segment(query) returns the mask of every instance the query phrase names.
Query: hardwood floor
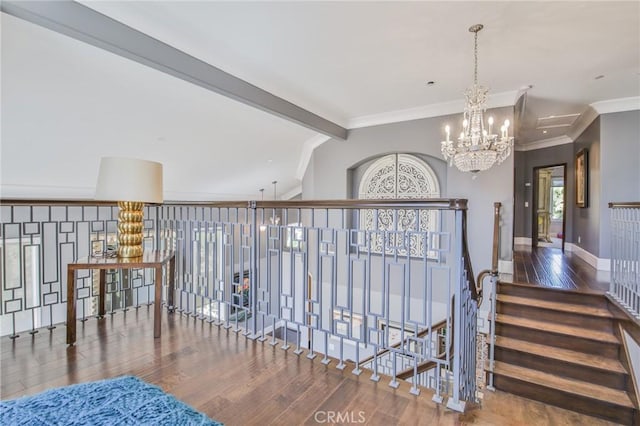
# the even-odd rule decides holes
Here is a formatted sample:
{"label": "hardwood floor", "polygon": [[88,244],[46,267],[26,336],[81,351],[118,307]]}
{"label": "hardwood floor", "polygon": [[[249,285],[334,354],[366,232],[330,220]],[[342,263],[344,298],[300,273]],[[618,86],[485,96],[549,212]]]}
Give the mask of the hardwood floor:
{"label": "hardwood floor", "polygon": [[350,366],[341,371],[335,368],[335,360],[328,366],[321,364],[320,357],[311,360],[271,345],[246,339],[243,335],[184,316],[163,314],[162,338],[153,340],[153,311],[145,307],[125,313],[119,312],[102,320],[91,319],[84,323],[78,323],[78,339],[75,347],[65,345],[65,326],[60,326],[52,332],[43,329],[33,337],[27,334],[13,341],[6,337],[1,338],[1,397],[5,399],[37,393],[48,388],[124,375],[134,375],[156,385],[209,416],[228,425],[274,424],[278,425],[329,424],[326,415],[333,411],[348,416],[353,424],[364,418],[364,424],[377,425],[452,425],[467,424],[490,425],[536,425],[565,424],[598,425],[611,423],[502,392],[486,392],[482,403],[468,406],[466,414],[458,414],[432,402],[430,393],[424,390],[418,398],[409,393],[410,383],[403,382],[398,389],[389,388],[387,377],[376,383],[369,381],[370,373],[366,370],[359,376],[352,375]]}
{"label": "hardwood floor", "polygon": [[[561,249],[548,247],[539,247],[535,249],[524,246],[516,246],[514,252],[514,273],[511,279],[516,283],[522,283],[566,290],[575,290],[583,292],[605,293],[609,287],[609,273],[597,270],[574,254],[568,252],[562,253]],[[508,277],[505,281],[501,276],[501,281],[508,282]]]}

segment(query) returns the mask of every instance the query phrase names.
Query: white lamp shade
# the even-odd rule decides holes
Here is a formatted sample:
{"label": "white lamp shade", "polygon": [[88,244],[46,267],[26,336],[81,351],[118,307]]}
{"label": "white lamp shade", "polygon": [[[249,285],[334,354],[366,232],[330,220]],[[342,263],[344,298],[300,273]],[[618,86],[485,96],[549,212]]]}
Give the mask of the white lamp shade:
{"label": "white lamp shade", "polygon": [[115,157],[102,157],[100,164],[95,199],[99,200],[120,201],[130,201],[152,203],[163,203],[163,176],[161,163],[138,159]]}

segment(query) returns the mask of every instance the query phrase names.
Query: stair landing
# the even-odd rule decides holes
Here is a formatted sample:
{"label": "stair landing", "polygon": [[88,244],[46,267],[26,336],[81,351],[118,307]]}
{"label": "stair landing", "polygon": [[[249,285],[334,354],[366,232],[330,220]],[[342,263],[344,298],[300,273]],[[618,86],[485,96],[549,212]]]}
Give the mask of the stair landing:
{"label": "stair landing", "polygon": [[533,248],[525,246],[514,246],[513,263],[514,271],[513,276],[508,276],[511,282],[522,283],[536,286],[584,292],[593,292],[603,294],[609,289],[609,272],[599,272],[586,262],[574,254],[568,251],[562,252],[559,248],[544,247]]}

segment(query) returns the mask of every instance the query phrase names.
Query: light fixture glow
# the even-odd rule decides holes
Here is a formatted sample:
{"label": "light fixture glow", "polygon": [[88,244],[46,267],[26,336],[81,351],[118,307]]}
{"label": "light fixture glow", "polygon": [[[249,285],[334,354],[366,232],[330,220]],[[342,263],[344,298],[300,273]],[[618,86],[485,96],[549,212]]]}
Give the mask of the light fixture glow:
{"label": "light fixture glow", "polygon": [[464,93],[466,99],[463,120],[463,129],[457,141],[450,140],[449,125],[445,129],[447,139],[441,142],[441,151],[444,158],[449,161],[451,167],[454,163],[460,171],[474,173],[488,169],[495,164],[500,164],[510,155],[513,145],[513,137],[509,137],[508,132],[510,121],[506,120],[500,129],[501,135],[492,134],[493,117],[488,118],[488,130],[485,130],[483,114],[486,109],[486,103],[488,95],[488,88],[479,85],[477,77],[478,59],[478,51],[477,44],[478,32],[484,27],[480,24],[470,26],[469,31],[474,33],[474,83]]}

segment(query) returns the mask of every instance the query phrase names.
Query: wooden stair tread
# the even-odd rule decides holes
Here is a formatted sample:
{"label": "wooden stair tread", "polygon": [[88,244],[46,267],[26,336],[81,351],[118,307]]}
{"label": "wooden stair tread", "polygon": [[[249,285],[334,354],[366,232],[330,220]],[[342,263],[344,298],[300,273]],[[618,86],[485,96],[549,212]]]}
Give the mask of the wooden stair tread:
{"label": "wooden stair tread", "polygon": [[497,294],[497,300],[500,302],[509,303],[552,310],[600,317],[607,318],[612,318],[613,316],[607,309],[599,307],[590,306],[575,304],[522,297],[501,294]]}
{"label": "wooden stair tread", "polygon": [[627,393],[623,391],[610,388],[573,379],[570,379],[498,361],[495,361],[494,373],[522,381],[580,396],[606,402],[615,405],[633,409],[635,408]]}
{"label": "wooden stair tread", "polygon": [[608,343],[619,344],[618,339],[611,333],[587,329],[579,327],[559,324],[508,315],[500,314],[496,314],[496,321],[502,323],[543,331],[545,331],[592,340]]}
{"label": "wooden stair tread", "polygon": [[628,374],[622,365],[618,360],[571,350],[520,340],[502,336],[496,336],[496,346],[528,353],[560,361],[582,365],[586,367],[591,367],[618,373]]}
{"label": "wooden stair tread", "polygon": [[503,285],[516,287],[520,287],[533,290],[542,293],[546,292],[550,293],[557,292],[557,293],[574,294],[590,296],[603,296],[605,292],[598,290],[585,288],[577,289],[558,288],[552,287],[548,287],[538,284],[524,282],[514,281],[499,280],[498,281],[498,285]]}

